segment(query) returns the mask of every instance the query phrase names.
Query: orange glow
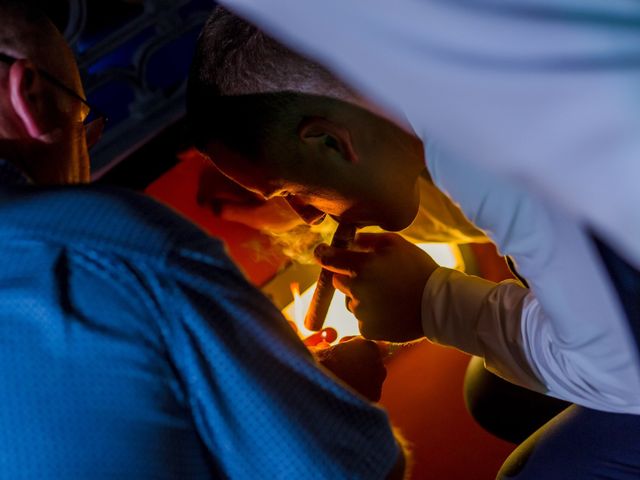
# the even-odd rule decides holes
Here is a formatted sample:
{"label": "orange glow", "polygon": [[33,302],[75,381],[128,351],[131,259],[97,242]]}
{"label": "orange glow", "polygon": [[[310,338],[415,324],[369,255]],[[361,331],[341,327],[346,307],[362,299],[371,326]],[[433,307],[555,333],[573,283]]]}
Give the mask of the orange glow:
{"label": "orange glow", "polygon": [[290,319],[298,326],[304,322],[305,313],[308,306],[308,304],[306,308],[301,297],[300,292],[300,287],[298,282],[293,282],[290,287],[293,298],[293,318]]}
{"label": "orange glow", "polygon": [[[341,292],[336,291],[328,313],[324,328],[334,328],[338,333],[338,338],[359,334],[356,318],[345,308],[345,296]],[[316,285],[315,283],[302,294],[296,292],[295,287],[299,287],[296,282],[291,285],[294,301],[282,310],[286,318],[295,323],[301,338],[307,337],[315,333],[305,328],[304,323],[305,312],[308,310]]]}
{"label": "orange glow", "polygon": [[460,250],[457,245],[453,244],[437,243],[418,243],[416,245],[431,256],[440,266],[459,270],[464,270],[464,264]]}
{"label": "orange glow", "polygon": [[[359,335],[357,319],[345,308],[345,295],[336,290],[328,312],[324,327],[329,327],[336,330],[338,339],[347,336]],[[315,283],[300,295],[298,282],[290,284],[294,301],[283,309],[284,316],[296,325],[300,337],[305,338],[315,333],[305,328],[304,323],[305,312],[308,310],[316,285]],[[464,266],[460,252],[456,245],[442,244],[418,244],[418,246],[430,255],[439,265],[449,268],[463,269]]]}

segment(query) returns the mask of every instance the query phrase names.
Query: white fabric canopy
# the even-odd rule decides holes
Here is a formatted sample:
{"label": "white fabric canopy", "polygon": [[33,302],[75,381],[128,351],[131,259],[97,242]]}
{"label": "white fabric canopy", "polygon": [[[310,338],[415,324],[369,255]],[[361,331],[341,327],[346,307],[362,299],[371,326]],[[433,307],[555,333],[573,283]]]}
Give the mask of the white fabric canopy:
{"label": "white fabric canopy", "polygon": [[422,139],[434,138],[455,155],[511,179],[592,227],[636,266],[640,266],[640,102],[640,3],[630,0],[522,0],[518,2],[474,0],[222,0],[225,5],[249,19],[290,46],[316,58],[397,116],[405,116]]}

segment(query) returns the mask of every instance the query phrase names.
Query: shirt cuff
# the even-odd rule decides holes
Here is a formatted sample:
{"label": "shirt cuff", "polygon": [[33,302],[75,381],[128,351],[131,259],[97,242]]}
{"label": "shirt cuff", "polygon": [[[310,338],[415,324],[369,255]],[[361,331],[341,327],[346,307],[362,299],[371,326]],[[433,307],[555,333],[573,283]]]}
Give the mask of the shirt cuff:
{"label": "shirt cuff", "polygon": [[440,267],[430,276],[424,290],[422,300],[422,328],[426,337],[436,343],[457,348],[467,353],[484,357],[486,368],[507,380],[533,390],[545,392],[545,388],[535,374],[527,359],[521,330],[523,306],[524,299],[529,295],[529,290],[522,287],[515,281],[506,281],[498,284],[453,270]]}

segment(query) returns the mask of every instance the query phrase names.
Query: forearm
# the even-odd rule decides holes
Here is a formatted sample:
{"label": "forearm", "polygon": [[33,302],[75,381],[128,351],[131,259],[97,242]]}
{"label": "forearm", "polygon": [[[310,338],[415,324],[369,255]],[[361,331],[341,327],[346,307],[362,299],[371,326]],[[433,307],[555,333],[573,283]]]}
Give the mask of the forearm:
{"label": "forearm", "polygon": [[439,268],[431,276],[424,290],[422,302],[422,325],[425,336],[435,343],[454,347],[471,354],[483,357],[488,368],[508,380],[536,391],[546,391],[527,359],[521,333],[521,323],[523,302],[529,291],[513,281],[506,281],[498,284],[445,268]]}
{"label": "forearm", "polygon": [[[579,344],[561,336],[562,326],[546,313],[533,293],[511,281],[497,284],[440,267],[430,278],[423,295],[422,316],[423,330],[426,337],[437,343],[453,347],[483,358],[488,369],[509,381],[540,392],[594,409],[613,412],[637,414],[640,410],[638,399],[638,380],[624,340],[617,336],[614,328],[603,332],[592,341]],[[592,326],[586,324],[581,326],[582,331]],[[576,310],[575,316],[584,318]]]}

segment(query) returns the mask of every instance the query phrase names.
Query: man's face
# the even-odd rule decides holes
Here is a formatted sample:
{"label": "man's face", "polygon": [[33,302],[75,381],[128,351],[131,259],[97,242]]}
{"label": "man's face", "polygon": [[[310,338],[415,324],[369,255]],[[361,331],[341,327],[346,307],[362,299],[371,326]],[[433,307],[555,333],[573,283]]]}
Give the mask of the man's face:
{"label": "man's face", "polygon": [[[87,107],[77,99],[63,94],[60,102],[62,118],[61,125],[62,137],[59,143],[59,164],[65,166],[64,181],[70,183],[85,182],[89,180],[90,172],[90,165],[85,127],[83,123],[89,112]],[[86,98],[75,61],[67,68],[68,75],[65,83],[80,96]],[[59,97],[61,92],[58,92]]]}
{"label": "man's face", "polygon": [[88,182],[89,178],[89,160],[85,127],[83,123],[88,113],[78,69],[71,55],[65,60],[65,51],[61,49],[62,54],[57,56],[58,62],[46,62],[34,55],[35,59],[25,58],[12,60],[9,86],[10,94],[15,100],[13,104],[13,115],[9,118],[13,128],[9,135],[20,140],[19,144],[24,153],[20,154],[20,165],[36,184],[62,184]]}
{"label": "man's face", "polygon": [[223,173],[242,186],[266,199],[278,196],[284,197],[294,211],[308,224],[320,222],[327,214],[339,222],[351,223],[362,227],[376,225],[388,230],[399,230],[408,226],[416,215],[419,199],[417,188],[418,168],[406,169],[404,161],[397,161],[382,148],[376,150],[376,158],[363,158],[357,162],[334,161],[330,158],[319,159],[311,155],[306,158],[299,157],[295,161],[278,162],[268,158],[253,161],[215,141],[210,144],[206,152]]}

